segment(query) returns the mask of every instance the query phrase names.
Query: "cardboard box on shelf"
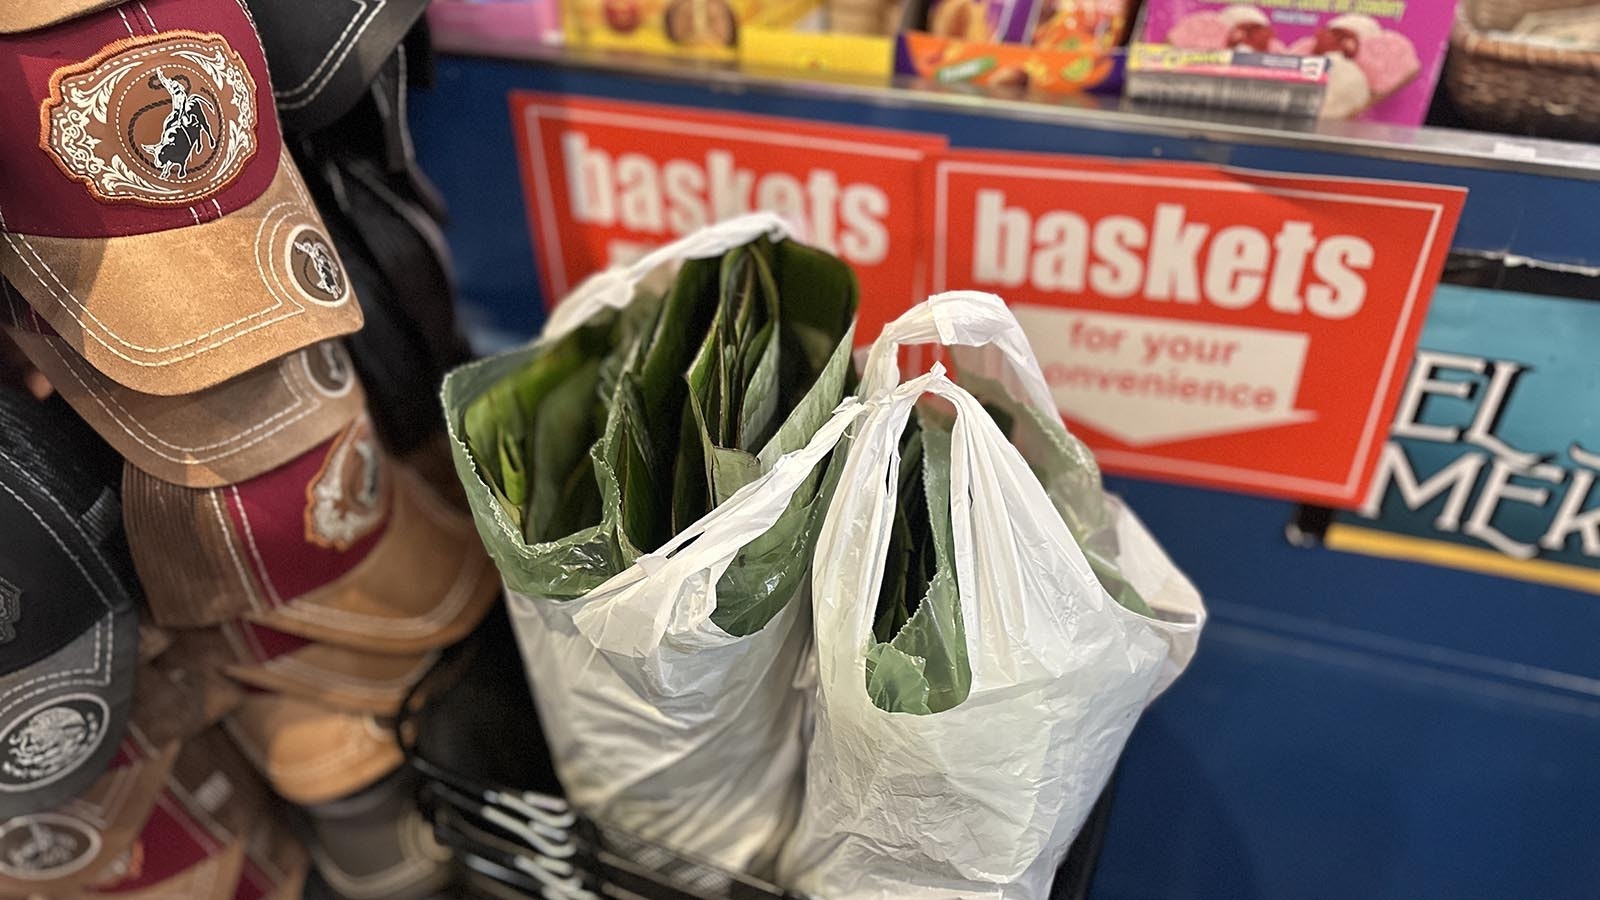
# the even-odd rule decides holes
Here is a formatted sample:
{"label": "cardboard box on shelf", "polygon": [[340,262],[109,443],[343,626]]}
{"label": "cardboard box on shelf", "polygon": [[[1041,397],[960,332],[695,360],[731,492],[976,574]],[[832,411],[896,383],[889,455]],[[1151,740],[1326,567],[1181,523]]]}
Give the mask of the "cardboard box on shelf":
{"label": "cardboard box on shelf", "polygon": [[[1285,57],[1325,59],[1326,73],[1320,117],[1419,125],[1427,112],[1444,58],[1456,0],[1361,0],[1252,0],[1248,2],[1217,0],[1148,0],[1136,41],[1153,47],[1140,51],[1143,60],[1167,50],[1228,52],[1270,59]],[[1186,84],[1183,69],[1163,68],[1153,88],[1146,80],[1147,71],[1130,70],[1130,87],[1152,98],[1235,108],[1241,99],[1259,100],[1271,89],[1291,86],[1283,79],[1253,80],[1246,66],[1224,72],[1195,70]]]}
{"label": "cardboard box on shelf", "polygon": [[1123,53],[1118,47],[1127,31],[1129,3],[1125,0],[932,0],[911,3],[898,44],[895,71],[940,83],[1059,92],[1114,88],[1119,80]]}
{"label": "cardboard box on shelf", "polygon": [[825,32],[754,26],[745,30],[740,39],[738,52],[741,68],[754,72],[771,71],[803,73],[823,80],[840,79],[856,82],[888,83],[893,69],[893,38],[890,34]]}
{"label": "cardboard box on shelf", "polygon": [[428,9],[428,22],[436,40],[443,46],[454,48],[515,43],[534,45],[558,44],[561,40],[559,0],[433,0]]}
{"label": "cardboard box on shelf", "polygon": [[820,12],[821,0],[562,0],[563,29],[568,45],[610,50],[627,50],[730,62],[737,59],[741,34],[751,28],[789,29]]}

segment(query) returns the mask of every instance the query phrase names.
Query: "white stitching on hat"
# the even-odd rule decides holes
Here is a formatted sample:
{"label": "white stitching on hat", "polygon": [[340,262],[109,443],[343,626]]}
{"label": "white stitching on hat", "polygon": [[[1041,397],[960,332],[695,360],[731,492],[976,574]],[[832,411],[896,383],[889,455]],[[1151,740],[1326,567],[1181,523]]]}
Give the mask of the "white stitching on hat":
{"label": "white stitching on hat", "polygon": [[[94,644],[92,668],[60,670],[43,674],[5,688],[0,696],[5,702],[0,707],[0,718],[7,714],[18,705],[35,697],[63,687],[105,687],[111,681],[111,663],[115,646],[115,632],[110,621],[102,616],[93,626]],[[79,556],[24,498],[1,480],[0,487],[28,512],[35,521],[70,559],[88,582],[108,614],[114,613],[114,606],[105,594],[99,581],[91,577]],[[51,503],[71,522],[72,517],[56,498],[29,472],[19,467],[11,467],[15,474],[32,485],[37,492]],[[101,633],[109,630],[109,640]]]}
{"label": "white stitching on hat", "polygon": [[414,162],[414,151],[407,113],[407,61],[404,42],[396,46],[396,52],[398,67],[397,86],[397,119],[405,125],[399,129],[404,158],[409,162]]}
{"label": "white stitching on hat", "polygon": [[[363,614],[335,608],[297,598],[278,608],[274,614],[282,617],[349,631],[373,633],[387,637],[432,634],[441,626],[452,622],[470,600],[485,560],[475,553],[463,553],[462,565],[448,590],[433,608],[419,615],[400,618]],[[452,519],[444,515],[425,486],[417,484],[411,494],[417,502],[419,514],[429,515],[447,531],[451,531]]]}
{"label": "white stitching on hat", "polygon": [[130,37],[135,37],[136,34],[132,26],[122,8],[118,6],[117,12],[123,23]]}
{"label": "white stitching on hat", "polygon": [[402,843],[401,858],[391,866],[373,873],[355,874],[344,870],[318,845],[307,847],[316,863],[318,872],[329,885],[342,896],[353,898],[379,898],[401,893],[421,877],[439,868],[441,862],[437,842],[431,848],[423,845],[422,836],[429,832],[429,827],[415,810],[411,810],[392,823]]}
{"label": "white stitching on hat", "polygon": [[375,695],[384,694],[407,687],[431,665],[437,654],[427,654],[411,669],[395,677],[383,679],[338,672],[320,668],[304,661],[291,653],[260,662],[253,667],[290,676],[299,675],[312,679],[312,684],[332,682],[345,687],[352,691]]}
{"label": "white stitching on hat", "polygon": [[217,491],[206,491],[215,513],[222,536],[230,558],[241,581],[245,588],[245,592],[251,608],[259,611],[262,607],[258,590],[253,579],[240,558],[233,544],[233,535],[232,530],[217,498]]}
{"label": "white stitching on hat", "polygon": [[[215,839],[231,841],[239,835],[223,825],[196,797],[195,793],[191,791],[175,777],[169,775],[166,786],[182,805],[185,813],[192,818]],[[226,779],[226,773],[221,771],[220,767],[213,764],[206,779],[220,774]],[[214,896],[209,893],[204,893],[200,896]]]}
{"label": "white stitching on hat", "polygon": [[149,23],[152,29],[159,30],[144,3],[143,0],[139,0],[137,5],[143,13],[146,19]]}
{"label": "white stitching on hat", "polygon": [[[113,629],[108,640],[101,632],[111,630],[111,623],[103,618],[96,621],[93,627],[93,668],[62,670],[40,675],[10,687],[1,695],[5,700],[4,705],[0,705],[0,718],[6,716],[16,707],[38,696],[66,687],[106,687],[111,681],[111,658],[116,636]],[[16,693],[28,688],[32,689],[20,694]]]}
{"label": "white stitching on hat", "polygon": [[[91,378],[84,378],[82,367],[89,365],[75,354],[63,354],[53,340],[46,340],[45,344],[89,397],[95,401],[123,432],[153,454],[167,461],[183,464],[199,464],[234,455],[259,444],[316,412],[322,405],[318,398],[301,390],[290,365],[283,380],[294,396],[294,401],[283,409],[247,428],[208,444],[192,446],[172,443],[151,431],[121,404],[112,393],[101,391]],[[295,413],[308,399],[311,404],[276,427],[240,444],[250,434],[267,428],[280,419]],[[8,293],[7,299],[14,318],[19,318],[22,312]],[[129,421],[151,440],[147,441],[128,426]],[[163,451],[161,446],[186,455],[176,456]],[[281,367],[291,356],[273,364]],[[219,451],[208,455],[202,454],[213,450]]]}
{"label": "white stitching on hat", "polygon": [[[261,556],[255,540],[248,513],[244,508],[237,486],[229,486],[233,506],[238,512],[244,526],[247,544],[260,570],[257,580],[266,588],[270,604],[275,607],[281,606],[283,602],[272,582],[270,572]],[[259,605],[253,604],[259,610]]]}
{"label": "white stitching on hat", "polygon": [[[370,8],[367,0],[349,0],[360,8],[353,15],[337,39],[329,47],[317,65],[302,82],[285,90],[275,92],[280,109],[299,109],[314,101],[321,93],[365,31],[385,5],[385,0],[371,0]],[[315,79],[316,84],[309,88],[310,93],[298,100],[288,99],[296,97],[305,92]],[[362,22],[352,35],[350,30],[356,27],[357,21]],[[332,59],[337,53],[337,59]]]}
{"label": "white stitching on hat", "polygon": [[[84,564],[70,546],[43,520],[32,506],[6,483],[0,481],[0,488],[16,500],[46,532],[62,551],[68,555],[83,576],[89,583],[107,612],[114,611],[114,605],[102,589],[100,582],[91,577]],[[8,466],[15,475],[27,482],[43,497],[49,501],[68,521],[76,522],[77,518],[62,506],[58,498],[43,485],[31,472],[17,465]],[[111,574],[104,560],[97,558],[104,570],[102,574]]]}
{"label": "white stitching on hat", "polygon": [[419,615],[400,618],[352,612],[311,602],[298,598],[277,609],[274,615],[356,633],[372,633],[387,638],[433,634],[443,626],[453,622],[471,598],[483,565],[476,555],[468,553],[450,587],[433,608]]}
{"label": "white stitching on hat", "polygon": [[234,652],[236,661],[260,662],[269,656],[256,638],[254,632],[241,626],[237,621],[222,623],[219,629]]}
{"label": "white stitching on hat", "polygon": [[[63,291],[99,328],[117,339],[120,344],[131,349],[148,353],[162,353],[188,346],[248,321],[268,314],[283,306],[282,300],[274,306],[267,307],[184,341],[164,347],[146,347],[123,339],[88,309],[86,304],[71,291],[32,246],[26,235],[4,232],[5,238],[15,251],[19,240],[32,256],[49,274],[61,292],[50,287],[19,251],[18,256],[40,284],[48,290],[59,300]],[[258,325],[201,350],[192,352],[177,359],[187,359],[207,350],[213,349],[263,325]],[[96,340],[120,357],[137,365],[164,365],[176,360],[159,363],[142,363],[124,355],[96,335]],[[260,235],[258,230],[256,256],[258,271],[265,275],[260,258]],[[295,302],[297,309],[288,315],[296,315],[305,311],[305,307]],[[268,215],[287,204],[278,204],[268,210]],[[75,320],[82,324],[82,318],[68,310]],[[0,218],[0,230],[6,226]],[[262,222],[263,228],[267,221],[264,215]]]}
{"label": "white stitching on hat", "polygon": [[[173,800],[164,795],[158,797],[157,804],[164,807],[168,813],[202,848],[208,859],[222,849],[222,844],[217,840],[217,836],[198,826],[188,808],[179,809],[174,807]],[[169,774],[166,780],[166,785],[169,790],[175,788],[181,791],[181,786],[175,777]],[[199,896],[213,896],[208,891]],[[181,874],[175,878],[182,878]],[[175,797],[177,792],[173,791]]]}
{"label": "white stitching on hat", "polygon": [[[18,238],[61,289],[101,330],[115,338],[122,345],[145,353],[160,353],[190,345],[250,320],[271,313],[284,304],[280,301],[275,307],[268,307],[180,343],[160,348],[147,348],[122,339],[114,330],[105,325],[56,275],[23,235],[4,232],[4,236],[15,252]],[[205,347],[178,357],[155,362],[140,361],[126,355],[90,329],[84,331],[112,353],[131,364],[146,367],[167,365],[220,347],[252,331],[304,312],[306,308],[295,302],[296,309],[283,317],[253,326]],[[62,294],[49,285],[27,259],[18,251],[18,257],[29,270],[37,282],[59,300]],[[77,313],[67,308],[68,313],[81,326],[83,321]],[[0,220],[0,229],[5,226]]]}
{"label": "white stitching on hat", "polygon": [[[149,348],[125,340],[96,316],[59,278],[33,247],[27,236],[6,231],[4,216],[0,211],[0,232],[38,284],[60,301],[63,293],[103,331],[124,346],[142,352],[155,354],[186,347],[255,318],[270,314],[283,307],[285,299],[294,306],[293,310],[277,318],[261,322],[198,349],[179,356],[153,361],[136,360],[113,346],[92,329],[84,329],[87,334],[114,355],[132,365],[143,367],[159,367],[182,361],[219,348],[252,332],[304,313],[308,310],[281,284],[275,283],[278,273],[262,266],[261,255],[261,231],[270,221],[269,217],[279,209],[293,204],[282,203],[272,206],[263,216],[256,238],[255,256],[258,271],[263,283],[279,302],[197,336],[167,347]],[[50,286],[17,247],[19,240],[29,253],[50,275],[60,290]],[[292,183],[304,206],[314,214],[314,207],[307,199],[298,178],[291,178]],[[286,149],[280,148],[280,166],[294,164],[288,158]],[[64,311],[82,326],[83,320],[78,313],[64,306]]]}

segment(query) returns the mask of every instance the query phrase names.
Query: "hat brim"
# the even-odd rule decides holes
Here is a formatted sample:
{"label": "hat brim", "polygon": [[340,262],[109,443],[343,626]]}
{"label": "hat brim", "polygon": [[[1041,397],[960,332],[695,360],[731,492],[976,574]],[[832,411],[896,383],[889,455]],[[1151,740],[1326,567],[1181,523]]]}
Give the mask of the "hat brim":
{"label": "hat brim", "polygon": [[228,675],[252,687],[299,697],[350,712],[383,716],[396,716],[409,689],[436,661],[437,653],[397,655],[369,653],[324,643],[313,643],[298,650],[259,662],[230,664],[224,667]]}
{"label": "hat brim", "polygon": [[381,67],[425,10],[427,0],[393,0],[378,4],[355,4],[296,3],[280,2],[261,6],[255,18],[275,74],[274,96],[286,129],[302,133],[327,126],[349,111],[370,86]]}
{"label": "hat brim", "polygon": [[[125,459],[158,479],[190,487],[211,488],[243,481],[283,464],[337,433],[365,409],[365,395],[343,349],[332,343],[304,348],[208,389],[179,398],[136,392],[99,373],[63,339],[15,324],[4,330],[74,409]],[[317,374],[332,368],[312,354],[334,354],[348,370],[341,385]],[[11,315],[25,317],[33,314],[10,296]]]}
{"label": "hat brim", "polygon": [[23,2],[0,4],[0,33],[18,33],[54,25],[82,15],[115,5],[123,0],[27,0]]}
{"label": "hat brim", "polygon": [[[141,393],[168,396],[190,394],[216,385],[302,347],[360,329],[363,317],[321,220],[291,159],[283,152],[272,185],[254,201],[218,219],[177,229],[105,238],[64,238],[0,232],[0,271],[78,355],[112,380]],[[330,261],[325,291],[320,296],[309,278],[306,260],[320,243],[318,254]]]}
{"label": "hat brim", "polygon": [[54,808],[86,790],[107,768],[125,731],[131,707],[139,655],[138,615],[131,605],[122,610],[109,612],[62,648],[32,664],[0,676],[0,756],[5,759],[7,775],[0,780],[0,820]]}
{"label": "hat brim", "polygon": [[330,709],[301,699],[278,694],[264,693],[247,696],[240,709],[226,721],[227,731],[278,794],[291,802],[304,805],[324,803],[357,792],[396,770],[405,759],[391,729],[372,718]]}
{"label": "hat brim", "polygon": [[[479,542],[470,518],[438,497],[417,475],[381,455],[387,504],[381,533],[340,573],[314,586],[290,588],[293,551],[264,554],[255,537],[300,521],[300,513],[278,508],[258,516],[295,516],[291,519],[252,521],[243,495],[270,490],[259,482],[208,490],[193,490],[164,482],[129,464],[124,464],[123,499],[130,548],[157,623],[174,628],[218,625],[241,617],[292,635],[367,652],[411,655],[442,647],[466,635],[492,606],[500,590],[498,575]],[[291,497],[305,497],[306,481],[282,478],[280,469],[261,477],[277,480],[269,489]]]}
{"label": "hat brim", "polygon": [[392,464],[393,504],[384,536],[366,557],[337,581],[275,606],[248,612],[245,617],[269,627],[314,640],[377,653],[416,654],[454,643],[470,632],[493,604],[501,589],[498,575],[480,545],[472,521],[440,500],[414,473]]}

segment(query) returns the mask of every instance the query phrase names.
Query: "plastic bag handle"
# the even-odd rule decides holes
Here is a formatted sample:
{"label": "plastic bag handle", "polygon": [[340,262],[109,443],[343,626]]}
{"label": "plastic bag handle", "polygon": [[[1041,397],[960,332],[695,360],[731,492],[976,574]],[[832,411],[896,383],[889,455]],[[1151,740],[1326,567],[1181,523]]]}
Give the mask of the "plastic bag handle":
{"label": "plastic bag handle", "polygon": [[[889,486],[896,481],[898,438],[919,397],[929,393],[944,398],[956,408],[952,447],[950,512],[957,557],[956,575],[974,691],[1006,683],[1027,660],[994,658],[980,647],[980,633],[1028,634],[1030,648],[1065,647],[1071,642],[1078,610],[1037,600],[1013,566],[986,567],[987,589],[979,590],[975,556],[977,542],[1003,542],[1011,531],[995,521],[993,529],[975,530],[972,517],[1025,510],[1052,510],[1048,496],[1021,456],[974,397],[946,376],[943,366],[935,363],[932,370],[868,402],[870,414],[859,432],[840,481],[855,488],[835,493],[819,543],[812,576],[816,584],[833,584],[828,570],[844,549],[835,542],[881,539],[894,506]],[[876,603],[855,601],[857,596],[877,597],[887,564],[880,546],[860,581],[835,598],[847,630],[833,640],[819,640],[820,660],[832,673],[856,671],[865,665],[861,649],[869,643]],[[1059,516],[1052,513],[1031,521],[1037,535],[1046,541],[1068,575],[1054,588],[1073,597],[1079,609],[1098,610],[1111,600],[1101,591],[1085,556]],[[853,502],[874,510],[875,525],[856,524],[842,532],[837,525],[851,518],[842,505]],[[864,679],[850,692],[854,700],[869,706]],[[1050,652],[1032,663],[1053,665]],[[860,442],[883,441],[875,450]],[[1069,584],[1085,585],[1082,591],[1073,591]]]}
{"label": "plastic bag handle", "polygon": [[[655,551],[639,557],[632,566],[592,591],[573,618],[574,623],[600,650],[639,657],[659,646],[665,633],[691,630],[709,619],[715,607],[715,591],[698,592],[703,602],[694,605],[660,603],[661,593],[676,593],[677,586],[693,578],[703,578],[715,585],[742,547],[769,530],[786,509],[793,494],[867,408],[854,397],[845,399],[804,447],[780,457],[773,467]],[[612,627],[626,622],[629,627]]]}
{"label": "plastic bag handle", "polygon": [[[954,347],[995,347],[1006,365],[998,371],[980,371],[976,373],[999,380],[1024,401],[1053,417],[1059,416],[1059,410],[1022,327],[1002,299],[991,293],[961,289],[933,295],[887,325],[869,351],[859,395],[870,398],[892,390],[901,382],[897,352],[902,345],[933,343]],[[985,368],[975,354],[970,360],[963,355],[961,363]]]}
{"label": "plastic bag handle", "polygon": [[715,257],[764,235],[775,241],[795,236],[794,228],[780,216],[769,212],[756,212],[721,221],[697,230],[655,249],[633,263],[603,270],[585,279],[552,310],[539,337],[541,343],[558,340],[580,327],[604,309],[623,309],[632,302],[639,283],[660,265],[685,260]]}

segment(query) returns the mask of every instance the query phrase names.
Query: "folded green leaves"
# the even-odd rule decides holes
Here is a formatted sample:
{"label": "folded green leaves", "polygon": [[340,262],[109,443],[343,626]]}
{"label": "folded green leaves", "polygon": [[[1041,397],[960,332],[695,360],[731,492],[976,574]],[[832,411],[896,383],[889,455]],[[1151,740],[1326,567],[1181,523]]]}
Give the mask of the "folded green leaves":
{"label": "folded green leaves", "polygon": [[[950,505],[951,423],[947,416],[926,405],[910,418],[902,440],[896,507],[874,623],[875,641],[866,654],[866,688],[875,705],[886,711],[927,715],[949,709],[963,701],[970,691],[971,675],[956,579]],[[998,383],[966,374],[961,383],[984,401],[986,410],[1023,454],[1085,554],[1095,575],[1117,604],[1149,617],[1151,611],[1114,562],[1117,549],[1114,525],[1107,513],[1099,470],[1090,451],[1055,418],[1012,400]]]}
{"label": "folded green leaves", "polygon": [[953,708],[970,693],[971,675],[957,589],[950,507],[951,435],[948,424],[934,416],[918,415],[909,420],[902,447],[895,518],[891,527],[888,560],[879,596],[874,632],[878,643],[869,648],[866,661],[868,692],[877,707],[893,712],[929,714]]}
{"label": "folded green leaves", "polygon": [[[850,361],[858,289],[849,267],[826,253],[789,241],[772,242],[763,238],[712,259],[685,261],[665,295],[638,299],[621,313],[604,313],[567,337],[460,369],[445,383],[446,402],[460,471],[486,542],[509,586],[521,593],[555,599],[578,597],[658,547],[765,472],[784,454],[805,445],[851,387]],[[732,635],[752,634],[784,606],[804,579],[817,526],[821,466],[774,525],[740,552],[719,583],[714,622]]]}

